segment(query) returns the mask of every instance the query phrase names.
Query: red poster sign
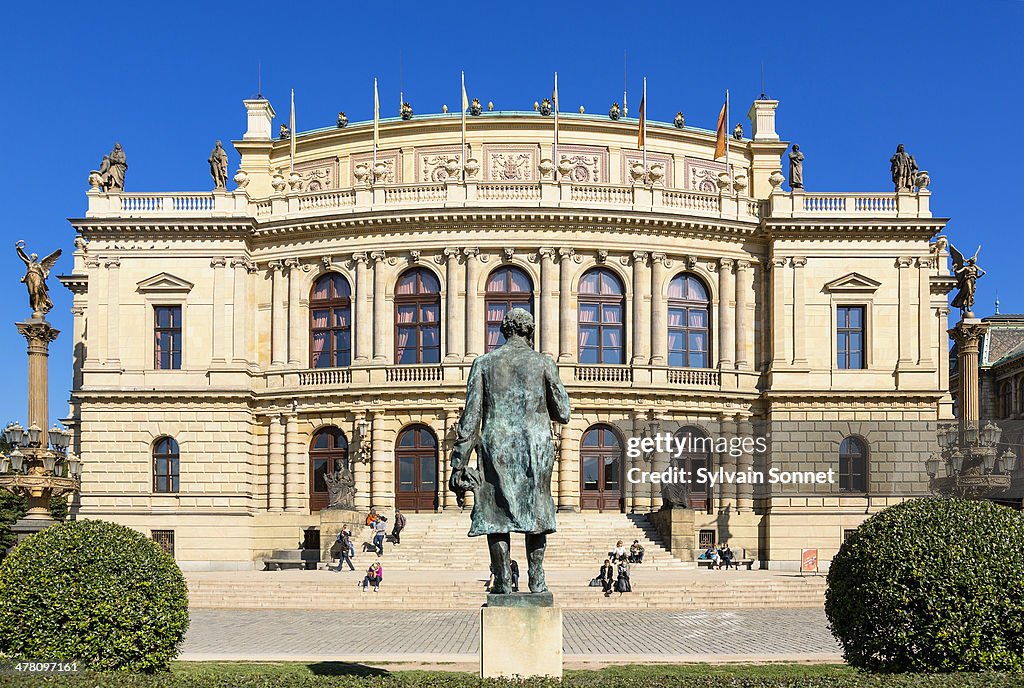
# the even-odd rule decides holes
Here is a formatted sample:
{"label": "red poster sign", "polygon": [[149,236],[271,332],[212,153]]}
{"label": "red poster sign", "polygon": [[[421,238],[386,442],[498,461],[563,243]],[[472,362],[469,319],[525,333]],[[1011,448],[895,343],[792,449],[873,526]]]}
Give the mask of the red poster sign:
{"label": "red poster sign", "polygon": [[801,549],[801,573],[818,573],[818,549]]}

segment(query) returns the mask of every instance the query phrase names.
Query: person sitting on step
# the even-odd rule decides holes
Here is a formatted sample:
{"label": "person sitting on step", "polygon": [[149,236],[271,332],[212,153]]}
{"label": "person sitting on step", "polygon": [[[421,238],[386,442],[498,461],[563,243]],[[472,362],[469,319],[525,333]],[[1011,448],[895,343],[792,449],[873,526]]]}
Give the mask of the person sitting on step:
{"label": "person sitting on step", "polygon": [[644,549],[637,539],[633,543],[631,546],[628,561],[634,564],[642,564],[644,553]]}
{"label": "person sitting on step", "polygon": [[382,571],[382,565],[378,562],[374,562],[368,569],[362,583],[362,591],[365,592],[368,586],[372,584],[374,587],[374,592],[378,592],[381,581],[383,576]]}

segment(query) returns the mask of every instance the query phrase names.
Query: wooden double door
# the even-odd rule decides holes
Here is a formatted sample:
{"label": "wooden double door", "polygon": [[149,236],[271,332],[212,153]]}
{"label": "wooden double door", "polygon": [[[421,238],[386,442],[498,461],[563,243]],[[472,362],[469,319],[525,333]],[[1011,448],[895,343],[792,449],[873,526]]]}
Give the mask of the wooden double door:
{"label": "wooden double door", "polygon": [[622,511],[624,506],[623,499],[623,446],[616,432],[609,426],[598,425],[591,428],[583,435],[580,447],[580,463],[581,510]]}
{"label": "wooden double door", "polygon": [[398,508],[405,511],[435,511],[438,505],[438,465],[439,459],[437,439],[430,429],[421,425],[414,425],[406,428],[400,433],[397,443],[395,457],[395,503]]}

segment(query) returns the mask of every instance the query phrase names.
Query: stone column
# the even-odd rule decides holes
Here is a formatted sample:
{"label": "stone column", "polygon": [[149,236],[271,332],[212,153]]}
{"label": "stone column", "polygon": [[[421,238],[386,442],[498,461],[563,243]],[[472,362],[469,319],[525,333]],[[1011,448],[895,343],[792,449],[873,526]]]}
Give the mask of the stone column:
{"label": "stone column", "polygon": [[667,347],[667,297],[664,290],[667,273],[670,263],[665,253],[651,253],[652,272],[651,287],[651,338],[652,342],[651,355],[651,364],[659,366],[667,365],[668,358]]}
{"label": "stone column", "polygon": [[[77,345],[85,340],[85,320],[86,308],[79,302],[72,305],[71,312],[73,316],[73,346]],[[80,389],[83,383],[83,373],[82,369],[84,361],[80,355],[73,355],[73,389]],[[74,450],[74,446],[70,449]]]}
{"label": "stone column", "polygon": [[480,248],[464,248],[466,267],[465,318],[465,360],[471,360],[484,351],[484,325],[485,317],[479,291],[480,273],[484,257],[480,257]]}
{"label": "stone column", "polygon": [[307,510],[306,496],[308,491],[308,482],[306,476],[308,463],[298,431],[298,417],[296,413],[290,413],[286,415],[285,438],[285,494],[286,510],[290,512],[297,512]]}
{"label": "stone column", "polygon": [[[737,491],[737,486],[735,482],[723,482],[716,485],[718,499],[716,505],[718,513],[722,513],[735,510]],[[719,465],[727,472],[733,472],[737,470],[738,458],[731,455],[727,450],[719,453]],[[720,423],[720,434],[724,437],[731,438],[737,435],[737,425],[730,416],[725,416]]]}
{"label": "stone column", "polygon": [[448,489],[448,483],[450,476],[450,467],[447,457],[451,451],[449,434],[453,425],[459,420],[452,412],[442,410],[439,415],[442,422],[442,432],[439,443],[440,451],[438,473],[438,511],[445,511],[455,505],[455,497]]}
{"label": "stone column", "polygon": [[379,510],[392,508],[394,503],[393,484],[392,474],[393,462],[389,460],[389,453],[384,435],[384,411],[371,411],[372,433],[372,449],[371,494],[371,505]]}
{"label": "stone column", "polygon": [[560,263],[559,272],[559,320],[558,324],[559,334],[559,362],[570,363],[575,362],[577,351],[577,313],[574,307],[574,301],[571,297],[572,291],[572,275],[571,262],[574,258],[576,252],[571,248],[559,248],[558,255]]}
{"label": "stone column", "polygon": [[277,366],[284,365],[287,357],[287,350],[285,303],[285,290],[284,277],[285,265],[283,261],[278,260],[269,262],[269,268],[272,274],[272,313],[271,364]]}
{"label": "stone column", "polygon": [[250,288],[250,280],[249,275],[257,270],[255,263],[245,258],[235,258],[230,262],[234,272],[232,315],[233,326],[232,341],[233,349],[232,358],[235,363],[249,360],[251,349],[249,339],[249,334],[251,330],[252,306],[249,296]]}
{"label": "stone column", "polygon": [[[911,282],[911,268],[914,260],[910,257],[901,257],[897,259],[899,287],[898,327],[899,337],[899,358],[897,362],[897,369],[906,369],[914,366],[914,333],[917,327],[912,310],[912,298],[913,286]],[[865,350],[869,344],[865,339]]]}
{"label": "stone column", "polygon": [[268,510],[272,512],[281,512],[284,508],[285,451],[285,439],[280,414],[273,414],[270,416],[268,466]]}
{"label": "stone column", "polygon": [[556,292],[557,276],[557,270],[555,248],[541,248],[538,252],[538,259],[541,265],[541,282],[539,312],[540,316],[539,331],[539,345],[542,353],[556,357],[558,344],[557,333],[557,296]]}
{"label": "stone column", "polygon": [[[624,487],[628,485],[632,496],[632,511],[638,513],[646,513],[650,511],[652,502],[650,484],[642,483],[630,483],[623,474]],[[639,437],[648,427],[647,412],[634,412],[633,431],[635,437]],[[645,457],[642,452],[641,455],[631,460],[631,465],[627,467],[638,468],[642,472],[650,469]]]}
{"label": "stone column", "polygon": [[948,349],[950,336],[947,331],[948,323],[949,310],[948,306],[943,306],[936,309],[935,316],[937,320],[938,345],[940,354],[938,358],[939,378],[939,387],[941,391],[945,391],[949,389],[949,362]]}
{"label": "stone column", "polygon": [[[100,282],[101,278],[100,261],[86,259],[85,264],[89,269],[87,288],[86,327],[86,366],[101,364],[105,359],[105,349],[103,345],[103,332]],[[153,368],[153,362],[151,359],[147,364],[147,368]],[[152,345],[153,334],[149,332],[150,345]]]}
{"label": "stone column", "polygon": [[355,267],[355,318],[354,322],[355,334],[355,362],[366,363],[372,356],[373,329],[372,316],[372,299],[368,266],[368,258],[366,252],[357,252],[352,255],[352,261]]}
{"label": "stone column", "polygon": [[388,337],[393,335],[393,322],[386,316],[386,255],[384,251],[376,251],[371,253],[370,257],[374,262],[373,297],[373,311],[374,333],[373,342],[374,362],[385,362],[387,358],[388,347],[387,342]]}
{"label": "stone column", "polygon": [[[116,367],[120,367],[119,352],[119,304],[120,300],[119,283],[119,269],[120,261],[118,257],[106,260],[104,264],[107,269],[107,306],[106,310],[107,328],[107,364]],[[183,350],[183,359],[190,354]],[[182,360],[182,368],[187,367]]]}
{"label": "stone column", "polygon": [[580,508],[579,459],[578,451],[580,432],[572,421],[561,426],[561,437],[559,447],[559,471],[558,512],[578,512]]}
{"label": "stone column", "polygon": [[560,494],[559,481],[561,458],[562,424],[552,423],[552,434],[554,449],[554,459],[552,469],[552,476],[549,484],[552,498],[556,506],[559,504],[559,496]]}
{"label": "stone column", "polygon": [[734,260],[722,257],[719,261],[719,307],[718,311],[719,323],[719,369],[724,370],[732,369],[734,364],[735,340],[734,302],[736,298],[735,278],[732,271]]}
{"label": "stone column", "polygon": [[[655,451],[652,457],[651,471],[661,473],[668,469],[670,464],[670,458],[669,447],[662,447],[662,451]],[[663,506],[662,489],[663,486],[659,483],[652,482],[650,486],[651,511],[657,511]],[[666,432],[668,418],[664,415],[656,415],[656,432]]]}
{"label": "stone column", "polygon": [[806,257],[792,257],[794,294],[793,299],[793,350],[794,354],[793,365],[799,368],[804,368],[808,367],[806,352],[807,337],[806,332],[806,322],[804,270],[807,261]]}
{"label": "stone column", "polygon": [[[357,454],[352,457],[353,465],[353,474],[356,491],[354,502],[355,508],[361,512],[368,512],[371,505],[371,463],[363,460],[364,453],[361,445],[357,450]],[[357,412],[353,429],[353,436],[360,436],[358,430],[360,422],[364,417],[363,412]],[[361,437],[362,443],[371,443],[372,435]]]}
{"label": "stone column", "polygon": [[[933,369],[934,365],[932,358],[932,347],[933,341],[931,327],[931,295],[930,282],[931,270],[934,265],[934,257],[918,258],[918,315],[919,325],[918,342],[919,346],[918,357],[918,366],[927,369]],[[1014,385],[1015,391],[1018,386]]]}
{"label": "stone column", "polygon": [[224,316],[227,288],[225,270],[228,261],[223,257],[215,257],[210,260],[213,273],[213,293],[211,309],[211,362],[222,364],[227,361],[229,348],[229,335]]}
{"label": "stone column", "polygon": [[[736,507],[737,512],[749,513],[753,511],[753,483],[747,483],[737,484]],[[749,417],[738,415],[734,417],[740,437],[754,439],[753,434],[754,430],[753,425]],[[753,469],[754,457],[752,453],[745,453],[738,460],[738,469],[745,472]]]}
{"label": "stone column", "polygon": [[301,286],[302,278],[300,262],[296,257],[286,260],[288,272],[288,364],[294,366],[309,367],[307,338],[308,334],[308,329],[301,316]]}
{"label": "stone column", "polygon": [[775,257],[770,260],[771,278],[771,308],[770,329],[772,340],[772,356],[771,365],[773,369],[788,366],[786,350],[786,335],[790,328],[792,322],[786,316],[785,307],[786,285],[786,267],[788,260],[784,257]]}
{"label": "stone column", "polygon": [[740,370],[750,370],[753,357],[753,329],[750,309],[753,290],[753,269],[751,263],[745,260],[737,260],[735,265],[736,269],[736,309],[735,360],[736,368]]}
{"label": "stone column", "polygon": [[635,251],[631,253],[633,272],[633,321],[632,348],[633,352],[632,365],[647,365],[650,361],[651,323],[651,313],[649,295],[648,291],[651,283],[651,277],[648,273],[647,262],[648,252],[640,251]]}
{"label": "stone column", "polygon": [[461,361],[463,354],[462,350],[465,338],[463,326],[465,321],[459,308],[460,257],[462,252],[457,248],[447,248],[442,252],[446,259],[446,310],[444,317],[446,335],[444,344],[445,360],[450,361]]}
{"label": "stone column", "polygon": [[59,330],[54,329],[43,317],[15,323],[19,333],[26,338],[28,346],[28,413],[27,428],[34,424],[43,430],[44,443],[48,426],[48,346],[59,336]]}
{"label": "stone column", "polygon": [[980,411],[978,377],[978,360],[980,340],[988,328],[987,324],[976,318],[963,318],[949,333],[956,343],[958,364],[959,382],[958,393],[960,426],[962,430],[972,424],[980,430]]}

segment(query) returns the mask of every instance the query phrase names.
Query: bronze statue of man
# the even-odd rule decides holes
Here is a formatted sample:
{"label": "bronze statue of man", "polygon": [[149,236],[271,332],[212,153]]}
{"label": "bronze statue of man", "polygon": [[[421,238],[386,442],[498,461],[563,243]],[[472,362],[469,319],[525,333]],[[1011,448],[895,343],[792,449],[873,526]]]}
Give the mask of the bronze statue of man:
{"label": "bronze statue of man", "polygon": [[[465,408],[457,428],[457,437],[451,457],[452,472],[449,485],[462,505],[466,490],[475,492],[469,536],[487,535],[493,578],[492,594],[511,593],[510,532],[524,533],[529,569],[529,586],[531,593],[547,592],[543,563],[547,534],[555,531],[555,507],[550,490],[554,456],[551,422],[567,423],[570,413],[569,400],[553,360],[533,349],[534,320],[526,310],[514,307],[505,316],[500,329],[507,340],[500,348],[476,358],[470,370]],[[468,467],[468,460],[475,449],[479,468]]]}

